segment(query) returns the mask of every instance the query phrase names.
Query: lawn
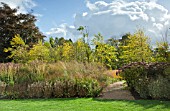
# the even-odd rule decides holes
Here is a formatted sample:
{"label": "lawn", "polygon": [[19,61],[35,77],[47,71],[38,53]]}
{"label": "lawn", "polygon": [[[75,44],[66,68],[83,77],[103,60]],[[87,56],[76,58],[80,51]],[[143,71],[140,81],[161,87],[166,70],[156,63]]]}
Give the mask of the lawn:
{"label": "lawn", "polygon": [[75,98],[73,99],[35,99],[17,100],[0,100],[0,111],[170,111],[170,101],[164,101],[146,100],[126,101],[124,100],[101,100],[89,98],[83,98],[79,99]]}

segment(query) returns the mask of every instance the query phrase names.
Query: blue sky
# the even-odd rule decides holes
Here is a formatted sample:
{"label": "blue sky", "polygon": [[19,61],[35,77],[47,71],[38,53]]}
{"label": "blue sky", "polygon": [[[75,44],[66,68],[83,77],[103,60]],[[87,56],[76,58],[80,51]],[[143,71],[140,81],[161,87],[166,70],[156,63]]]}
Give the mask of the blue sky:
{"label": "blue sky", "polygon": [[68,24],[72,24],[74,22],[74,18],[73,17],[75,13],[81,13],[85,10],[85,1],[81,0],[50,0],[36,0],[36,2],[38,5],[38,6],[33,8],[33,9],[35,12],[36,13],[42,14],[42,17],[37,17],[39,18],[39,22],[37,24],[42,30],[47,31],[52,27],[54,27],[63,23],[67,22]]}
{"label": "blue sky", "polygon": [[[4,2],[8,4],[13,8],[19,6],[21,7],[19,11],[22,13],[26,13],[33,8],[34,11],[34,15],[37,16],[37,20],[36,24],[39,28],[47,37],[52,36],[57,37],[55,36],[69,38],[75,40],[80,37],[81,37],[80,33],[75,29],[81,25],[88,26],[89,33],[91,38],[99,32],[103,35],[105,39],[112,37],[117,38],[126,33],[129,32],[133,33],[137,28],[142,28],[151,39],[151,40],[154,45],[157,41],[161,41],[162,37],[170,26],[170,0],[0,0],[0,2]],[[170,31],[168,31],[168,32],[170,36]]]}
{"label": "blue sky", "polygon": [[[38,19],[39,21],[36,23],[43,32],[44,32],[48,31],[51,27],[55,27],[61,24],[66,23],[72,25],[74,22],[74,18],[75,14],[80,14],[86,11],[87,11],[86,4],[86,0],[49,0],[35,0],[35,3],[38,5],[35,7],[33,7],[34,12],[42,15],[43,16],[39,16]],[[104,0],[107,2],[111,2],[113,0]],[[91,2],[95,2],[97,0],[91,0]]]}

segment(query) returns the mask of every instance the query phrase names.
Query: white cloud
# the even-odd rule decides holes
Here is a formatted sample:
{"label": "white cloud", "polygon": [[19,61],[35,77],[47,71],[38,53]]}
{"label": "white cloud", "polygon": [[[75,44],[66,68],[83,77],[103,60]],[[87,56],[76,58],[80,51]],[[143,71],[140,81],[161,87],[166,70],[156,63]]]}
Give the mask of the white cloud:
{"label": "white cloud", "polygon": [[89,8],[92,12],[93,11],[99,10],[98,9],[95,4],[90,3],[90,1],[87,1],[86,5],[88,9]]}
{"label": "white cloud", "polygon": [[162,30],[163,29],[163,25],[160,23],[153,23],[153,27],[154,25],[158,30]]}
{"label": "white cloud", "polygon": [[71,25],[72,26],[68,26],[68,24],[64,23],[58,26],[56,27],[58,28],[51,28],[50,31],[49,31],[44,34],[54,37],[66,37],[64,38],[68,39],[72,38],[73,41],[74,39],[74,41],[78,39],[76,38],[80,38],[80,32],[77,31],[75,26]]}
{"label": "white cloud", "polygon": [[19,13],[28,13],[26,12],[31,11],[29,10],[36,6],[36,3],[32,0],[0,0],[0,2],[2,2],[8,4],[11,8],[15,8],[19,6],[21,8],[17,11],[19,11]]}
{"label": "white cloud", "polygon": [[157,2],[159,0],[149,0],[152,2]]}
{"label": "white cloud", "polygon": [[[98,33],[99,31],[105,38],[105,39],[109,38],[113,36],[119,36],[122,34],[129,32],[133,33],[136,30],[137,26],[141,26],[140,27],[145,29],[147,35],[151,37],[153,43],[157,40],[161,40],[161,33],[168,27],[170,27],[170,14],[168,10],[163,6],[159,4],[158,4],[157,0],[145,0],[133,1],[114,0],[113,2],[107,3],[103,1],[98,1],[94,3],[92,3],[89,1],[86,2],[86,4],[88,11],[85,12],[81,14],[76,14],[75,17],[74,28],[70,28],[66,23],[64,27],[57,27],[56,33],[60,29],[62,29],[66,31],[64,32],[63,30],[63,37],[64,35],[68,38],[70,38],[75,39],[78,34],[76,30],[79,26],[88,26],[90,35],[91,36]],[[51,33],[55,33],[56,32],[51,30],[50,34]]]}
{"label": "white cloud", "polygon": [[[89,13],[85,12],[81,15],[84,16],[85,16]],[[75,14],[75,16],[76,16],[76,15]]]}
{"label": "white cloud", "polygon": [[62,36],[66,36],[67,31],[66,28],[66,24],[61,24],[59,27],[55,28],[51,28],[49,32],[46,32],[47,35],[51,35],[54,34]]}

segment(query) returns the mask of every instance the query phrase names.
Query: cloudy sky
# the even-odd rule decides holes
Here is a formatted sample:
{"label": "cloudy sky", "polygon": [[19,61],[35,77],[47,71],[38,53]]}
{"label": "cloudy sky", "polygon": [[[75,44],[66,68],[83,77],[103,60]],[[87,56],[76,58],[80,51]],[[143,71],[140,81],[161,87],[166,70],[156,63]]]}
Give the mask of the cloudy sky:
{"label": "cloudy sky", "polygon": [[[20,12],[25,13],[29,12],[32,8],[34,11],[34,15],[36,15],[38,20],[36,23],[40,29],[47,37],[52,36],[57,37],[55,36],[69,38],[75,40],[80,37],[80,33],[76,29],[80,26],[87,26],[91,38],[95,34],[99,33],[99,32],[103,35],[105,39],[112,37],[118,38],[122,35],[128,32],[132,33],[141,27],[151,39],[153,44],[154,43],[161,40],[162,36],[170,26],[170,0],[100,0],[102,1],[94,0],[0,0],[0,2],[4,2],[8,4],[13,8],[19,6],[20,6]],[[168,32],[170,36],[170,28]]]}

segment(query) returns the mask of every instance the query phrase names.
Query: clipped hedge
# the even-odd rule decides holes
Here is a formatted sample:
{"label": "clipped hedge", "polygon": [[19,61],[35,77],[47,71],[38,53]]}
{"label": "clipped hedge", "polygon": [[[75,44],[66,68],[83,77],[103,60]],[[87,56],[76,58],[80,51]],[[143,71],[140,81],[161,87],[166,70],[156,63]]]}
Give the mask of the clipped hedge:
{"label": "clipped hedge", "polygon": [[170,99],[170,63],[148,63],[140,62],[137,62],[129,64],[121,68],[122,72],[121,74],[125,80],[126,80],[129,87],[133,90],[137,92],[143,98],[148,99],[146,98],[159,99]]}

